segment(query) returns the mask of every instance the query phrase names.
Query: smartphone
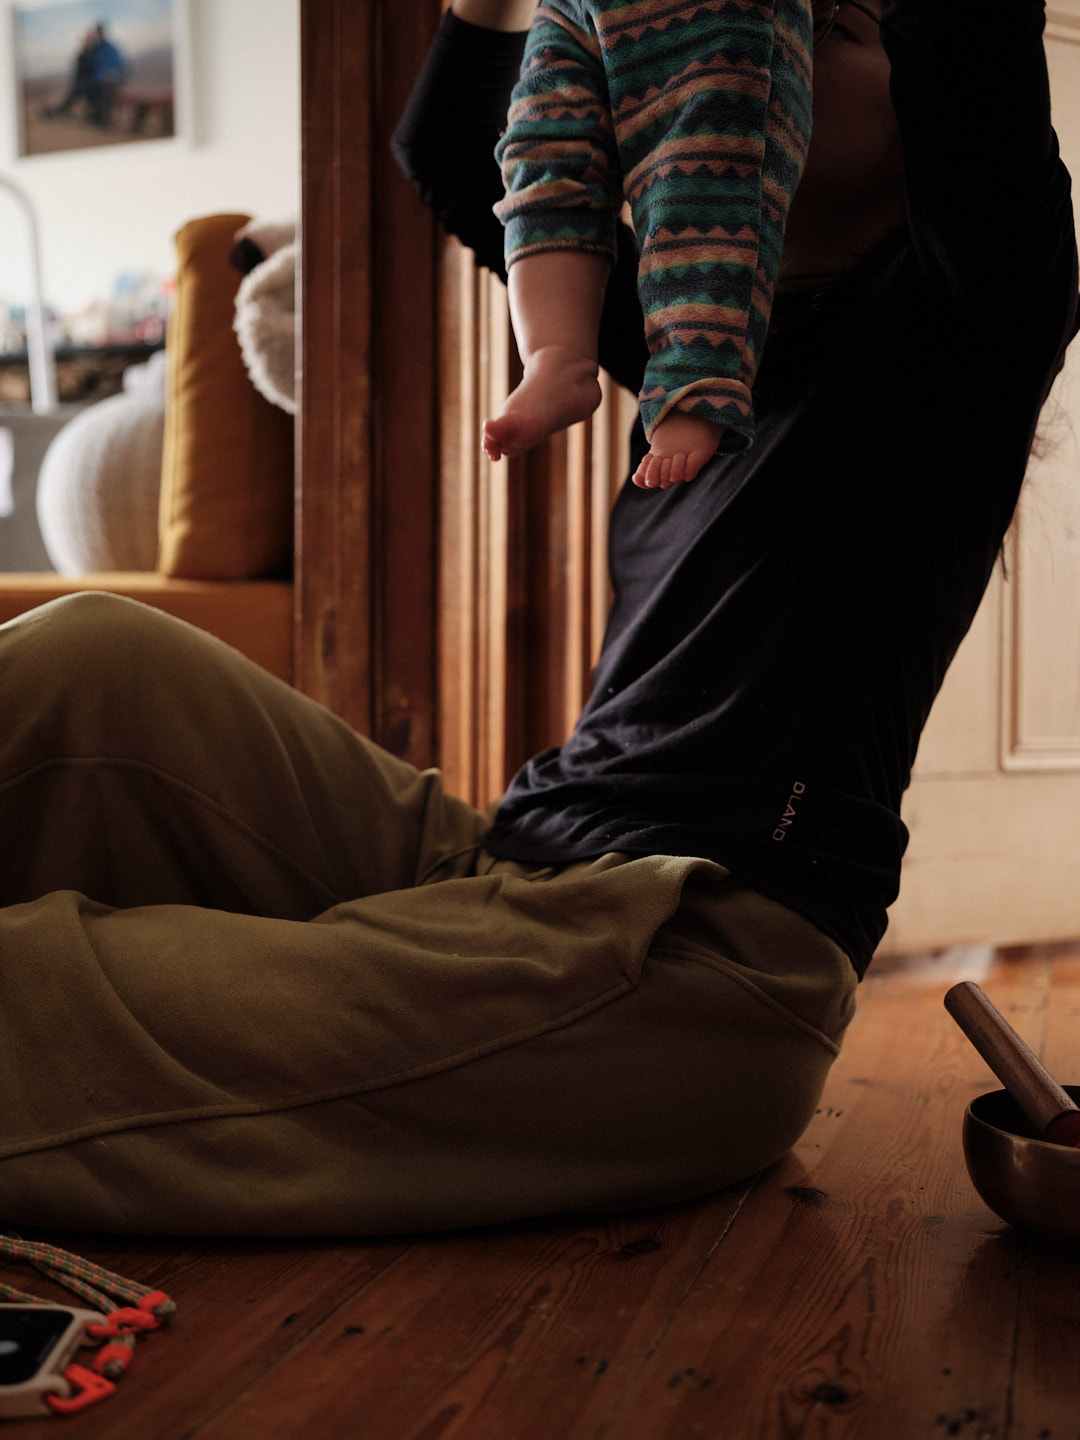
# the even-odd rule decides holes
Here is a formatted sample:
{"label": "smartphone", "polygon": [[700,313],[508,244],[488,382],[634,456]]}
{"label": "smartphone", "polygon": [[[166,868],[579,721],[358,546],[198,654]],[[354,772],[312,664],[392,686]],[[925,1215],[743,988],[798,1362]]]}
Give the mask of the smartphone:
{"label": "smartphone", "polygon": [[71,1389],[62,1373],[76,1349],[86,1341],[86,1325],[101,1322],[104,1317],[98,1312],[60,1305],[17,1303],[0,1303],[0,1417],[52,1413],[43,1398],[50,1392],[67,1397]]}

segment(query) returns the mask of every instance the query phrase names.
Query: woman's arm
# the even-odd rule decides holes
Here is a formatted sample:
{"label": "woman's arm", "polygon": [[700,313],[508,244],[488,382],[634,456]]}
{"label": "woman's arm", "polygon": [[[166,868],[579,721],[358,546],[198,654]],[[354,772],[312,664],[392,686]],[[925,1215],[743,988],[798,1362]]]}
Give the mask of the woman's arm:
{"label": "woman's arm", "polygon": [[[476,254],[477,262],[505,278],[502,228],[491,208],[502,198],[503,186],[493,152],[506,119],[509,97],[519,72],[525,41],[525,31],[503,31],[458,17],[456,6],[444,16],[392,140],[395,157],[406,176],[417,186],[423,204],[435,212],[442,226]],[[455,0],[466,9],[494,9],[496,0]],[[515,7],[518,0],[509,0],[505,14]]]}
{"label": "woman's arm", "polygon": [[927,271],[936,272],[954,301],[992,285],[1004,314],[1014,301],[1020,311],[1027,310],[1055,262],[1065,257],[1052,252],[1073,247],[1068,175],[1060,161],[1051,122],[1049,85],[1043,45],[1044,7],[1042,0],[1012,0],[1000,5],[981,0],[884,0],[882,38],[891,61],[893,102],[900,122],[912,239]]}
{"label": "woman's arm", "polygon": [[527,32],[540,0],[454,0],[450,10],[461,20],[494,31],[505,32]]}
{"label": "woman's arm", "polygon": [[[525,45],[525,31],[501,29],[469,18],[484,13],[500,22],[520,24],[524,10],[534,11],[536,0],[455,0],[438,31],[393,138],[393,151],[401,168],[418,189],[422,202],[434,211],[444,228],[474,252],[478,263],[505,279],[503,229],[491,208],[503,197],[503,185],[493,152],[506,122],[510,95],[517,80]],[[617,228],[617,261],[610,275],[601,324],[600,363],[619,383],[635,393],[640,389],[647,357],[643,318],[637,296],[637,247],[630,229],[621,223]]]}

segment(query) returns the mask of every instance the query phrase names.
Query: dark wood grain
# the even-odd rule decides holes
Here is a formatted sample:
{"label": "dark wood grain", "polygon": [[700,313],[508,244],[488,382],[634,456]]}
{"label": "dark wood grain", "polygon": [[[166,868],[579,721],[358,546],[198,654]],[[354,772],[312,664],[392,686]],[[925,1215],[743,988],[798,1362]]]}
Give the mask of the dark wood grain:
{"label": "dark wood grain", "polygon": [[[297,631],[293,683],[364,730],[373,729],[371,596],[366,561],[373,512],[372,317],[372,118],[368,60],[374,45],[374,6],[306,2],[301,6],[302,196],[301,339],[298,372],[296,563]],[[342,131],[347,125],[352,143],[346,147]]]}
{"label": "dark wood grain", "polygon": [[302,325],[298,459],[296,684],[394,752],[422,765],[431,764],[435,745],[435,558],[437,502],[435,224],[395,165],[388,141],[440,16],[439,0],[310,0],[302,6]]}
{"label": "dark wood grain", "polygon": [[[959,1145],[962,1109],[985,1083],[985,1068],[941,1008],[946,982],[910,986],[897,976],[869,984],[862,1008],[814,1122],[784,1169],[756,1188],[719,1256],[711,1262],[617,1410],[605,1419],[605,1433],[664,1437],[696,1435],[778,1436],[880,1437],[945,1434],[956,1418],[974,1415],[951,1433],[1005,1437],[1010,1413],[1014,1334],[1021,1283],[999,1223],[982,1205],[967,1180]],[[1027,1004],[1037,995],[1042,973],[1035,963],[1008,973],[1002,992]]]}
{"label": "dark wood grain", "polygon": [[422,767],[435,763],[438,720],[436,710],[438,454],[437,335],[437,239],[434,219],[395,164],[390,141],[438,24],[442,8],[438,0],[395,0],[376,4],[376,48],[370,58],[369,82],[374,102],[372,171],[374,218],[372,261],[375,279],[374,416],[375,523],[368,544],[368,563],[372,574],[376,647],[374,735],[386,748]]}
{"label": "dark wood grain", "polygon": [[[562,1435],[597,1394],[617,1393],[654,1337],[655,1315],[672,1313],[743,1197],[737,1193],[705,1205],[605,1224],[575,1225],[544,1223],[483,1234],[417,1241],[411,1253],[338,1311],[333,1332],[325,1328],[200,1438],[206,1440],[247,1432],[278,1440],[300,1433],[314,1393],[320,1394],[320,1422],[326,1434],[343,1434],[361,1418],[369,1434],[415,1440],[457,1434],[480,1440]],[[351,1344],[343,1344],[344,1327],[351,1327]]]}
{"label": "dark wood grain", "polygon": [[[139,1241],[52,1234],[37,1237],[71,1250],[133,1280],[165,1290],[179,1302],[175,1318],[160,1330],[139,1338],[132,1363],[115,1396],[64,1424],[92,1429],[95,1440],[128,1440],[137,1435],[152,1435],[157,1440],[183,1440],[258,1385],[316,1330],[331,1327],[342,1303],[409,1248],[407,1242],[294,1243],[178,1240]],[[3,1279],[47,1300],[83,1304],[25,1267],[2,1268]],[[23,1440],[13,1425],[5,1428],[5,1437]],[[40,1421],[34,1420],[27,1434],[41,1435]]]}
{"label": "dark wood grain", "polygon": [[[1012,1376],[1012,1412],[1014,1432],[1018,1440],[1080,1440],[1080,1276],[1076,1250],[1011,1236],[1007,1258],[1019,1271],[1021,1292]],[[1080,953],[1060,947],[1040,947],[1034,952],[1045,957],[1045,984],[1039,996],[1039,1011],[1029,1015],[1024,1033],[1029,1044],[1038,1044],[1041,1061],[1063,1084],[1080,1084]],[[1020,1029],[1020,1018],[1008,1017]]]}
{"label": "dark wood grain", "polygon": [[610,601],[606,556],[608,511],[623,478],[633,409],[605,376],[602,409],[592,418],[515,460],[492,465],[480,453],[482,419],[496,412],[521,374],[509,327],[505,288],[476,269],[471,257],[450,240],[444,246],[439,290],[440,322],[439,378],[441,427],[440,448],[438,758],[449,791],[483,807],[500,796],[509,778],[530,756],[566,740],[586,699]]}

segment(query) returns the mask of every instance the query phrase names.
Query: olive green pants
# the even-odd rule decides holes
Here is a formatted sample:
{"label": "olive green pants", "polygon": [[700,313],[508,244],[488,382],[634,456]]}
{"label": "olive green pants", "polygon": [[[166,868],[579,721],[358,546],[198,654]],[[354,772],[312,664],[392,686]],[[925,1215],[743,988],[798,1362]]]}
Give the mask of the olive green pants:
{"label": "olive green pants", "polygon": [[122,1232],[272,1235],[374,1234],[463,1226],[560,1211],[634,1206],[700,1195],[749,1175],[781,1156],[809,1122],[853,1005],[854,975],[844,955],[808,923],[703,859],[614,856],[539,871],[491,858],[477,847],[486,818],[443,793],[437,772],[419,772],[378,749],[328,713],[201,632],[130,601],[88,593],[61,600],[0,628],[0,834],[0,1222]]}

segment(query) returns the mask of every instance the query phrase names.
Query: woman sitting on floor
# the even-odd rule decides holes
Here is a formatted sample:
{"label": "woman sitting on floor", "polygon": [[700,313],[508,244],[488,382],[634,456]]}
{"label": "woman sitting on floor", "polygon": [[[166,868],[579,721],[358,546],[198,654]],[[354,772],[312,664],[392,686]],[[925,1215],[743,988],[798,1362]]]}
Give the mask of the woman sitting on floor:
{"label": "woman sitting on floor", "polygon": [[[755,388],[756,444],[710,460],[691,486],[622,492],[610,522],[615,601],[590,700],[570,741],[531,760],[513,782],[493,823],[223,646],[164,616],[119,599],[89,594],[47,606],[0,630],[0,801],[8,846],[2,878],[0,1220],[129,1232],[301,1235],[396,1232],[689,1198],[738,1180],[779,1158],[809,1120],[896,891],[905,836],[899,807],[928,709],[982,595],[1016,502],[1039,412],[1076,325],[1077,269],[1069,186],[1050,123],[1040,0],[869,0],[816,7],[813,140],[789,219],[773,321]],[[517,0],[453,0],[398,136],[399,152],[426,200],[492,269],[503,263],[494,149],[533,7]],[[623,233],[601,333],[601,363],[636,391],[644,358],[632,239]]]}

